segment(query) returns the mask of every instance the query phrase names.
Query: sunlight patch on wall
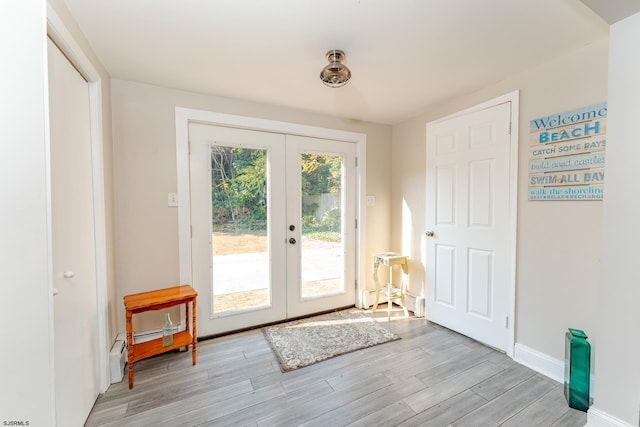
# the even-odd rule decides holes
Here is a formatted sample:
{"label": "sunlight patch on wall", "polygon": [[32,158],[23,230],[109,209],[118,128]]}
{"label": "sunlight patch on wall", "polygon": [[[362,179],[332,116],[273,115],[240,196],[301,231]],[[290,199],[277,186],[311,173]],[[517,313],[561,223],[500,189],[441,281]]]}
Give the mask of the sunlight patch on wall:
{"label": "sunlight patch on wall", "polygon": [[410,210],[405,199],[403,197],[402,208],[402,233],[401,252],[402,254],[410,257],[411,256],[413,228],[412,225],[412,215]]}

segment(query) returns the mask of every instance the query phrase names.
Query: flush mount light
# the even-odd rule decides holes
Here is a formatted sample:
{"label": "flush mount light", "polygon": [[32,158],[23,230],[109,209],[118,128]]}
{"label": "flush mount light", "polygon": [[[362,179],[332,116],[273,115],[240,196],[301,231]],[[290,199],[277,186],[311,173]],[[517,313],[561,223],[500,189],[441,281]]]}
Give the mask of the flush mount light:
{"label": "flush mount light", "polygon": [[343,51],[334,49],[326,53],[326,58],[331,63],[323,68],[320,74],[320,78],[325,85],[333,88],[337,88],[345,85],[351,77],[351,72],[346,66],[341,63],[345,58],[345,55]]}

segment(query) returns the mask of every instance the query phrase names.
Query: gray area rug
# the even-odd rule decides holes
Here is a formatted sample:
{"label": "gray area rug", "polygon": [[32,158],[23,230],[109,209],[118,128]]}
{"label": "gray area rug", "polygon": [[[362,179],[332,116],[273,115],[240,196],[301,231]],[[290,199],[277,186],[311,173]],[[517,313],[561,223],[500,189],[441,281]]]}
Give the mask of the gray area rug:
{"label": "gray area rug", "polygon": [[400,339],[398,335],[391,332],[366,315],[360,309],[349,309],[263,328],[263,333],[277,357],[283,372],[287,372],[303,367],[343,354],[384,343]]}

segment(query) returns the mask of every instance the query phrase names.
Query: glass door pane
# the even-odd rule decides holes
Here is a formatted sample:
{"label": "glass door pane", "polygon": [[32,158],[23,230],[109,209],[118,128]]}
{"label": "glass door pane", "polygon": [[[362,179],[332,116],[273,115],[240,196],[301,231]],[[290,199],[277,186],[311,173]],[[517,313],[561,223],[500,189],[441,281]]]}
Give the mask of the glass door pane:
{"label": "glass door pane", "polygon": [[302,299],[321,297],[344,292],[343,270],[344,272],[342,216],[343,158],[339,155],[303,153],[300,156],[301,186],[302,192],[300,201],[302,241],[301,250],[301,295]]}
{"label": "glass door pane", "polygon": [[269,306],[271,302],[268,241],[267,150],[215,145],[211,147],[211,180],[212,268],[213,314],[254,309]]}
{"label": "glass door pane", "polygon": [[353,305],[355,300],[355,281],[354,277],[355,255],[355,145],[350,143],[323,139],[287,135],[287,243],[287,317],[295,317]]}
{"label": "glass door pane", "polygon": [[224,127],[201,123],[189,123],[189,159],[192,283],[198,294],[198,331],[200,336],[213,335],[286,319],[286,270],[282,263],[286,256],[286,202],[282,196],[285,185],[285,137],[279,134]]}

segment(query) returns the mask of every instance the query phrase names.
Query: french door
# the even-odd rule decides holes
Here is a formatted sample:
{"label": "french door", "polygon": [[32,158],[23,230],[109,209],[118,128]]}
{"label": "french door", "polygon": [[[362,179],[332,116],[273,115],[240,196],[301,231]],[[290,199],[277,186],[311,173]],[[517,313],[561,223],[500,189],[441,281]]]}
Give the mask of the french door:
{"label": "french door", "polygon": [[211,335],[355,304],[355,146],[351,143],[193,123],[189,126],[192,245],[192,282],[200,296],[198,326],[200,335]]}

